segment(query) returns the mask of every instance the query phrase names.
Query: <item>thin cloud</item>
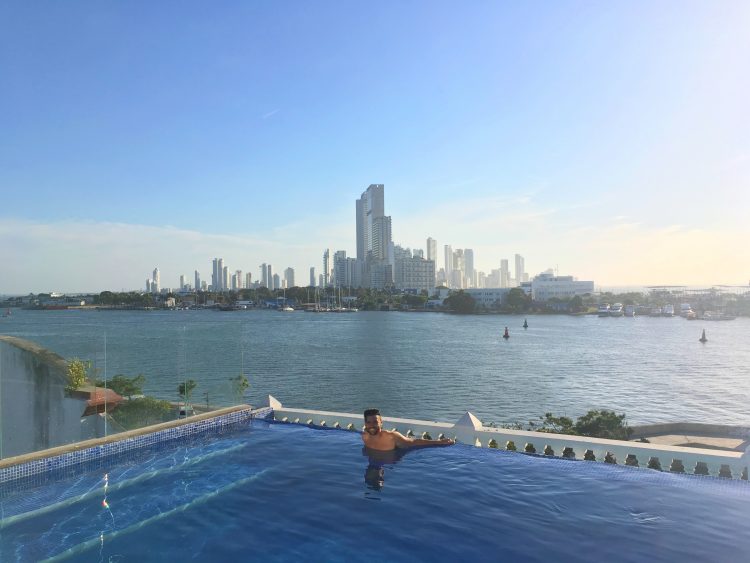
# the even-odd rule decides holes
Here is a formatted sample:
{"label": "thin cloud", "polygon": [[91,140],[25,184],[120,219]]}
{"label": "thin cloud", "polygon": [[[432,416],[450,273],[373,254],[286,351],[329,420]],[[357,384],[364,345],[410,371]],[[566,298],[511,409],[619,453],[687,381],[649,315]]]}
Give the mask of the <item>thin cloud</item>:
{"label": "thin cloud", "polygon": [[263,115],[262,114],[261,119],[265,120],[268,119],[279,112],[281,110],[279,109],[275,109]]}

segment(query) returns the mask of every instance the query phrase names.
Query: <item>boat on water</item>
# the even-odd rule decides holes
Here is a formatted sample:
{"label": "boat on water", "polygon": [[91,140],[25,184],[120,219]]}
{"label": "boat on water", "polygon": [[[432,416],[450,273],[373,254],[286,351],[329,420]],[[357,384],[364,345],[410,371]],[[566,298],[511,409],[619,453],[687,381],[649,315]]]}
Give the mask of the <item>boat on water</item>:
{"label": "boat on water", "polygon": [[682,303],[680,306],[680,310],[679,315],[684,318],[688,318],[691,314],[695,314],[694,313],[690,304],[688,303]]}
{"label": "boat on water", "polygon": [[662,311],[661,307],[652,307],[649,313],[649,316],[654,317],[658,317],[662,316]]}
{"label": "boat on water", "polygon": [[661,314],[665,317],[673,317],[674,315],[674,306],[671,304],[667,304],[662,308]]}
{"label": "boat on water", "polygon": [[597,313],[599,317],[609,317],[610,315],[610,306],[608,303],[604,303],[599,305]]}
{"label": "boat on water", "polygon": [[723,321],[732,320],[736,319],[736,316],[731,315],[724,313],[717,312],[711,311],[705,311],[702,316],[698,317],[700,320],[715,321]]}
{"label": "boat on water", "polygon": [[635,305],[628,304],[630,305],[626,305],[624,309],[624,313],[623,313],[625,317],[634,317],[636,314],[636,309]]}
{"label": "boat on water", "polygon": [[614,303],[611,307],[609,313],[610,316],[615,317],[622,317],[624,313],[623,310],[623,305],[620,303]]}

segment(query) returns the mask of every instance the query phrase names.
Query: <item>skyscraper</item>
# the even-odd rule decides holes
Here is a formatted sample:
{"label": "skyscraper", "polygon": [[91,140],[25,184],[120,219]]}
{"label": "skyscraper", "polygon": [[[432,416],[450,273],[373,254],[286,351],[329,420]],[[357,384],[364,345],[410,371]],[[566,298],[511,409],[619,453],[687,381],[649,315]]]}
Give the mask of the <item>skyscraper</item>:
{"label": "skyscraper", "polygon": [[372,237],[374,220],[384,216],[384,184],[371,184],[356,202],[356,230],[357,258],[361,260],[366,260],[368,252],[372,251],[373,247]]}
{"label": "skyscraper", "polygon": [[437,241],[429,236],[426,243],[426,259],[431,260],[437,263]]}
{"label": "skyscraper", "polygon": [[267,268],[265,263],[264,263],[260,266],[261,270],[261,286],[264,287],[269,287],[268,282]]}
{"label": "skyscraper", "polygon": [[272,290],[277,289],[278,289],[278,287],[275,282],[276,282],[276,278],[275,278],[273,273],[272,272],[272,268],[271,264],[267,264],[267,272],[268,288]]}
{"label": "skyscraper", "polygon": [[219,272],[219,265],[218,267],[219,259],[214,257],[212,264],[212,270],[211,285],[212,291],[220,291],[219,284],[220,275]]}
{"label": "skyscraper", "polygon": [[295,286],[295,277],[294,268],[288,267],[284,272],[284,278],[286,282],[286,288],[290,288]]}
{"label": "skyscraper", "polygon": [[324,286],[326,287],[330,285],[330,279],[329,279],[331,267],[331,256],[330,249],[325,249],[323,255],[323,274],[322,272]]}
{"label": "skyscraper", "polygon": [[217,272],[217,285],[218,291],[223,291],[227,288],[224,262],[223,258],[218,259]]}
{"label": "skyscraper", "polygon": [[195,291],[197,291],[201,289],[201,280],[200,275],[198,270],[194,270],[194,287]]}
{"label": "skyscraper", "polygon": [[516,284],[519,285],[524,281],[524,259],[520,254],[515,254],[515,274]]}
{"label": "skyscraper", "polygon": [[153,270],[152,285],[152,293],[159,293],[161,288],[160,283],[160,273],[158,267]]}
{"label": "skyscraper", "polygon": [[510,286],[510,276],[509,263],[508,259],[501,259],[500,276],[500,280],[499,287],[506,288]]}
{"label": "skyscraper", "polygon": [[310,267],[310,281],[309,283],[310,287],[315,287],[316,285],[315,271],[315,267],[313,266],[314,267]]}
{"label": "skyscraper", "polygon": [[451,283],[453,267],[453,253],[451,245],[444,245],[444,272],[446,280],[448,287],[451,287]]}
{"label": "skyscraper", "polygon": [[464,269],[466,281],[466,287],[476,287],[476,279],[474,267],[474,258],[473,249],[464,249]]}
{"label": "skyscraper", "polygon": [[180,275],[179,284],[180,291],[185,291],[186,289],[185,275]]}
{"label": "skyscraper", "polygon": [[245,288],[249,289],[250,288],[252,287],[252,279],[251,281],[252,276],[250,272],[247,272],[245,276]]}
{"label": "skyscraper", "polygon": [[[222,270],[222,291],[225,291],[229,289],[230,285],[228,266],[224,266]],[[223,263],[223,260],[219,261]]]}

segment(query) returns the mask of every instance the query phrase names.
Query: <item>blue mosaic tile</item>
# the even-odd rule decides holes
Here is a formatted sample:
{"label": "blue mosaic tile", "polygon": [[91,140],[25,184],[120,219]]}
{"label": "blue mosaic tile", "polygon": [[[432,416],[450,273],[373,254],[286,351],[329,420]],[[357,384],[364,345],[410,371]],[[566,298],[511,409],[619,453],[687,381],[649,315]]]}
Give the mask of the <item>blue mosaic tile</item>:
{"label": "blue mosaic tile", "polygon": [[254,411],[247,409],[239,411],[201,421],[118,441],[60,455],[0,469],[0,485],[18,479],[42,475],[48,472],[55,471],[81,464],[103,459],[107,457],[142,448],[156,444],[207,432],[221,430],[227,427],[256,418],[265,419],[274,412],[271,408],[262,408]]}

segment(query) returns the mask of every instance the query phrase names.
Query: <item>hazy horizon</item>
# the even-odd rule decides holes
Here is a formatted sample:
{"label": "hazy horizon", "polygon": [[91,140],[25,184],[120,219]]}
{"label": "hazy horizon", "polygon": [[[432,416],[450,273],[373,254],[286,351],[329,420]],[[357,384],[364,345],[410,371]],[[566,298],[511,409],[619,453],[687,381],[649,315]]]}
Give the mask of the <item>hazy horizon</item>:
{"label": "hazy horizon", "polygon": [[385,213],[392,217],[394,243],[423,250],[428,236],[438,240],[437,269],[442,268],[443,245],[474,249],[476,269],[487,273],[521,253],[531,277],[549,268],[606,287],[746,285],[750,279],[750,224],[750,69],[750,4],[742,1],[593,4],[582,2],[519,4],[483,2],[459,6],[446,2],[382,3],[375,5],[216,2],[209,6],[189,1],[179,5],[48,3],[42,9],[24,2],[5,3],[0,20],[0,101],[4,111],[0,141],[0,293],[9,294],[142,290],[154,267],[160,268],[162,287],[176,287],[181,274],[192,284],[195,269],[209,282],[213,257],[258,279],[260,263],[272,263],[275,274],[293,266],[297,285],[307,285],[311,265],[320,273],[324,248],[355,254],[355,201],[372,182],[385,184]]}

